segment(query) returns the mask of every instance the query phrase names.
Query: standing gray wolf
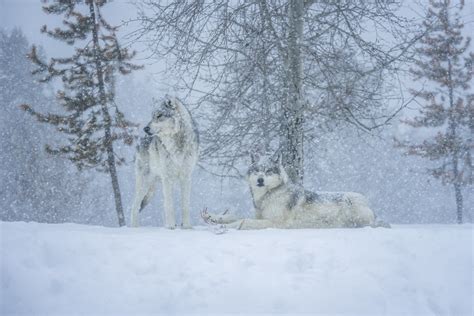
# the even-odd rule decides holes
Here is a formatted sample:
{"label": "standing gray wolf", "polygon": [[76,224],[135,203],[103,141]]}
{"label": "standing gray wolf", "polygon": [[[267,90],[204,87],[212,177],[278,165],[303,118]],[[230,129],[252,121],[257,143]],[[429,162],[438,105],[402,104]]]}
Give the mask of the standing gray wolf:
{"label": "standing gray wolf", "polygon": [[247,174],[247,178],[252,196],[256,215],[254,219],[239,219],[228,213],[214,214],[204,211],[201,215],[206,222],[214,224],[227,224],[228,228],[245,229],[286,228],[331,228],[377,226],[389,226],[385,224],[376,223],[373,211],[369,208],[366,198],[359,193],[345,192],[311,192],[291,183],[280,161],[272,160],[265,160],[258,162],[252,157],[252,163]]}
{"label": "standing gray wolf", "polygon": [[199,138],[195,124],[189,112],[179,100],[167,96],[152,113],[152,119],[144,129],[146,136],[142,138],[137,150],[135,161],[136,187],[134,200],[131,212],[131,226],[135,227],[139,225],[138,214],[151,200],[155,192],[157,183],[161,181],[164,201],[165,219],[165,226],[173,230],[176,225],[175,212],[173,204],[173,189],[176,181],[179,185],[181,190],[182,228],[191,228],[190,217],[190,201],[191,175],[198,159]]}

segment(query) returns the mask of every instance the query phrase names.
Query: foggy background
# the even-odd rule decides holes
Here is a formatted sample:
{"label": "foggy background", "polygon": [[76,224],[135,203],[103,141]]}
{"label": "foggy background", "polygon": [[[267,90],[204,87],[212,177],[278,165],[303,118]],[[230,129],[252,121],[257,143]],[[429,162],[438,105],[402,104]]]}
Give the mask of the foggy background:
{"label": "foggy background", "polygon": [[[307,147],[305,175],[305,185],[307,189],[325,191],[354,191],[362,193],[368,197],[371,207],[380,218],[391,223],[455,223],[455,201],[452,187],[443,185],[425,172],[430,161],[412,156],[406,156],[401,149],[394,148],[394,137],[416,139],[419,135],[398,121],[404,117],[409,117],[416,113],[417,103],[412,103],[386,126],[369,134],[346,127],[342,127],[323,136],[313,148]],[[108,174],[93,172],[78,173],[71,163],[50,157],[41,151],[48,138],[38,137],[34,140],[37,150],[32,152],[25,148],[18,148],[14,156],[1,141],[0,220],[29,220],[55,222],[70,222],[116,226],[116,215]],[[120,30],[121,42],[139,52],[135,63],[144,65],[144,69],[118,80],[116,102],[129,120],[140,124],[135,134],[142,135],[142,129],[151,117],[151,97],[161,97],[166,93],[175,94],[183,100],[194,114],[193,97],[173,88],[178,79],[169,72],[164,72],[168,67],[166,60],[157,60],[150,58],[150,53],[141,42],[132,42],[127,35],[137,27],[133,22],[123,23],[134,18],[136,13],[135,7],[127,1],[116,0],[104,9],[104,14],[113,25],[124,24]],[[200,224],[199,213],[205,206],[215,212],[229,209],[247,216],[251,216],[252,204],[245,180],[217,177],[198,166],[194,172],[191,202],[191,212],[193,224]],[[39,32],[43,24],[54,25],[56,18],[42,13],[40,1],[28,0],[0,0],[0,28],[8,34],[15,28],[20,28],[30,44],[42,46],[47,57],[60,56],[68,53],[67,47]],[[50,169],[52,178],[60,178],[71,185],[71,196],[65,197],[52,193],[42,199],[52,204],[41,207],[42,213],[38,214],[38,204],[19,203],[18,199],[27,199],[12,179],[21,178],[19,165],[31,164],[27,159],[17,159],[21,155],[41,157],[42,168]],[[23,138],[25,133],[47,135],[52,132],[12,104],[7,104],[9,113],[19,119],[13,123],[17,127],[2,130],[1,139]],[[134,189],[133,147],[116,148],[127,158],[128,163],[118,169],[123,201],[128,224]],[[141,213],[141,224],[154,226],[162,224],[162,197],[160,189],[152,204]],[[465,214],[465,221],[473,221],[473,208],[472,187],[463,187]],[[474,25],[473,2],[467,0],[463,15],[467,33]],[[406,9],[404,15],[424,17],[419,2]],[[416,86],[407,78],[403,78],[404,89]],[[45,209],[54,209],[54,214],[48,217],[44,214]],[[54,104],[45,104],[44,109],[55,109]],[[18,104],[28,101],[19,96]],[[8,123],[0,119],[0,124]],[[48,186],[47,182],[38,186]]]}

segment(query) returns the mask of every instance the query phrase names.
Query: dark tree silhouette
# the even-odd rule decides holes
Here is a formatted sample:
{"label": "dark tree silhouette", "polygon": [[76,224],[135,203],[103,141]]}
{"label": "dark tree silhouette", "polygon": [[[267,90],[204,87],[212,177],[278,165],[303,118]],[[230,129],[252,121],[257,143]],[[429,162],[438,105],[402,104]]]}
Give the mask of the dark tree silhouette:
{"label": "dark tree silhouette", "polygon": [[423,23],[423,27],[427,30],[427,35],[422,39],[417,51],[419,58],[411,72],[417,80],[425,80],[428,87],[420,91],[411,92],[425,101],[417,117],[404,121],[407,125],[417,128],[427,128],[433,131],[433,136],[424,140],[420,143],[398,141],[399,145],[407,150],[408,154],[418,155],[436,162],[436,166],[428,171],[435,177],[442,180],[444,184],[453,185],[457,209],[457,223],[463,223],[463,203],[462,186],[473,184],[473,173],[472,154],[474,147],[473,137],[474,131],[474,118],[473,94],[469,94],[470,85],[473,73],[472,69],[474,54],[467,52],[470,42],[470,37],[464,38],[461,33],[464,26],[460,20],[459,13],[463,7],[463,0],[454,6],[450,0],[435,1],[431,0],[426,19]]}
{"label": "dark tree silhouette", "polygon": [[125,225],[120,189],[115,165],[123,163],[123,158],[116,157],[113,142],[122,141],[129,146],[134,141],[130,130],[132,123],[126,120],[114,102],[114,76],[118,73],[125,75],[140,67],[129,62],[135,55],[119,45],[116,34],[117,28],[107,23],[100,11],[106,4],[107,0],[57,0],[48,2],[42,7],[46,14],[63,15],[63,28],[49,29],[45,24],[40,31],[75,48],[72,56],[61,58],[53,58],[47,63],[39,59],[34,45],[29,56],[37,67],[34,73],[43,75],[40,81],[47,82],[57,78],[62,81],[62,89],[57,92],[57,98],[63,109],[59,114],[45,114],[37,112],[29,105],[22,106],[25,110],[35,116],[39,121],[53,124],[58,131],[68,135],[66,144],[47,147],[47,151],[53,154],[63,155],[76,164],[78,168],[93,168],[110,173],[119,225]]}

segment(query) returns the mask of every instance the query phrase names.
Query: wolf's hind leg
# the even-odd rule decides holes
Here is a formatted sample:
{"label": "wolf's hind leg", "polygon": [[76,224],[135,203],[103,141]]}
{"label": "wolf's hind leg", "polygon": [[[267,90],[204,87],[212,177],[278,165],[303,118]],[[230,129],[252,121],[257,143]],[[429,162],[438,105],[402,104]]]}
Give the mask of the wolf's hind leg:
{"label": "wolf's hind leg", "polygon": [[180,181],[181,197],[182,219],[182,227],[185,228],[192,228],[190,220],[190,206],[191,182],[190,178],[187,178]]}
{"label": "wolf's hind leg", "polygon": [[143,208],[147,205],[154,195],[156,190],[156,180],[149,177],[145,177],[137,174],[135,193],[134,201],[132,206],[131,213],[131,227],[139,227],[139,214]]}
{"label": "wolf's hind leg", "polygon": [[156,191],[157,181],[157,179],[152,179],[151,181],[150,179],[147,185],[148,189],[144,197],[141,202],[140,206],[139,211],[140,212],[146,207],[155,195]]}
{"label": "wolf's hind leg", "polygon": [[134,227],[138,227],[139,225],[139,218],[138,220],[139,213],[142,208],[143,202],[148,191],[148,188],[144,187],[144,185],[143,181],[137,179],[136,183],[137,181],[135,192],[134,201],[132,205],[131,214],[131,226]]}
{"label": "wolf's hind leg", "polygon": [[164,203],[165,219],[165,224],[166,228],[171,229],[175,229],[176,225],[175,212],[173,202],[173,184],[171,181],[167,180],[163,180],[162,182],[163,192]]}

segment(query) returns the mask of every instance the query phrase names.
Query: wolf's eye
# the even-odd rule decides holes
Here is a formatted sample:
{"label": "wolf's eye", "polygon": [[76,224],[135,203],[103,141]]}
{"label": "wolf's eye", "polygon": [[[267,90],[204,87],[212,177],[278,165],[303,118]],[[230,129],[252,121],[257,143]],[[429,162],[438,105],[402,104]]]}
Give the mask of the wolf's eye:
{"label": "wolf's eye", "polygon": [[162,115],[161,113],[159,113],[155,114],[155,117],[153,118],[158,119],[163,116]]}
{"label": "wolf's eye", "polygon": [[272,175],[270,174],[279,174],[279,172],[278,168],[272,168],[268,170],[267,169],[266,174]]}
{"label": "wolf's eye", "polygon": [[258,167],[253,166],[249,171],[249,172],[256,173],[260,171]]}
{"label": "wolf's eye", "polygon": [[264,173],[267,175],[272,175],[273,174],[273,170],[268,170]]}

